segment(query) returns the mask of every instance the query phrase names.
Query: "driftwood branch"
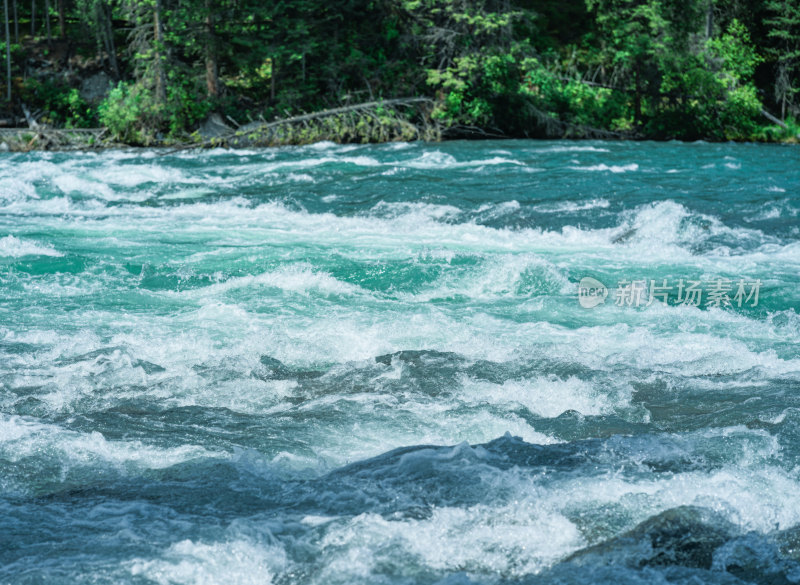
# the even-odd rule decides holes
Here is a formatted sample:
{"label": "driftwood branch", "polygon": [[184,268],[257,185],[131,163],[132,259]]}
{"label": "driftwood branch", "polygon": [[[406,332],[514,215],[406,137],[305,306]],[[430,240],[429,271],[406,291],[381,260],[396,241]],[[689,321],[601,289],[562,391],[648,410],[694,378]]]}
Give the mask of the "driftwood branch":
{"label": "driftwood branch", "polygon": [[[417,104],[434,103],[433,98],[423,97],[411,97],[372,101],[333,108],[311,113],[292,116],[270,122],[254,122],[238,128],[220,136],[207,139],[199,143],[189,144],[164,152],[165,155],[193,148],[206,148],[219,145],[227,145],[246,142],[248,135],[268,132],[275,129],[297,125],[307,126],[309,122],[320,121],[330,117],[348,114],[361,113],[368,115],[379,125],[381,121],[373,114],[377,108],[386,108],[392,110],[396,108]],[[398,119],[394,121],[399,125],[413,126],[407,121]],[[420,134],[419,128],[415,128],[416,134]]]}
{"label": "driftwood branch", "polygon": [[98,148],[104,146],[103,139],[107,132],[107,128],[75,129],[54,129],[38,125],[32,129],[21,128],[7,129],[0,129],[0,142],[6,144],[9,149],[14,151],[45,150],[81,150]]}
{"label": "driftwood branch", "polygon": [[346,113],[369,110],[379,107],[392,107],[400,105],[409,105],[415,103],[433,102],[432,98],[421,97],[417,98],[403,98],[379,101],[366,102],[349,106],[345,106],[297,116],[282,119],[272,122],[259,124],[257,128],[252,128],[252,130],[265,129],[298,122],[309,121],[325,117]]}
{"label": "driftwood branch", "polygon": [[767,119],[784,129],[788,129],[788,126],[782,121],[773,115],[766,111],[767,110],[762,109],[760,113]]}
{"label": "driftwood branch", "polygon": [[21,107],[24,114],[26,120],[30,129],[37,130],[39,127],[39,125],[25,104],[22,104]]}
{"label": "driftwood branch", "polygon": [[471,136],[479,136],[483,138],[493,138],[504,139],[509,137],[499,129],[484,129],[476,126],[468,125],[454,125],[448,127],[443,130],[443,134],[449,137],[456,136],[456,137]]}
{"label": "driftwood branch", "polygon": [[534,106],[530,101],[525,104],[529,114],[536,120],[546,137],[551,138],[561,138],[565,137],[580,138],[615,139],[625,139],[636,138],[634,134],[612,131],[564,121]]}

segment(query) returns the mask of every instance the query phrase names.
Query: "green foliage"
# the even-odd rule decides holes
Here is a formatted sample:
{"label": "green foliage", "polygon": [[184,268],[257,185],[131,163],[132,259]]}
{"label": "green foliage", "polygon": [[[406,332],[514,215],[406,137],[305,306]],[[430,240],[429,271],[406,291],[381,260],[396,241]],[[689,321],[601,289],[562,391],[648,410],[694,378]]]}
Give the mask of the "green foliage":
{"label": "green foliage", "polygon": [[426,83],[441,99],[432,114],[433,118],[448,126],[473,126],[506,132],[519,122],[521,93],[520,84],[523,74],[519,62],[532,50],[526,39],[515,40],[515,36],[529,29],[532,18],[530,11],[519,9],[505,10],[500,2],[456,2],[452,0],[407,0],[401,3],[415,23],[416,36],[421,40],[420,53],[422,62],[436,66],[426,70]]}
{"label": "green foliage", "polygon": [[96,112],[80,95],[78,90],[51,80],[41,80],[34,78],[29,78],[22,83],[18,89],[19,97],[32,108],[43,111],[40,122],[53,126],[62,126],[68,128],[85,128],[94,126],[97,122]]}
{"label": "green foliage", "polygon": [[[795,0],[716,0],[708,20],[709,0],[348,0],[298,0],[266,3],[259,0],[79,0],[53,5],[56,10],[65,6],[73,54],[123,81],[96,111],[83,102],[71,82],[36,82],[23,71],[31,49],[29,40],[14,46],[15,100],[44,112],[45,123],[74,127],[104,123],[118,141],[142,144],[189,139],[212,110],[241,121],[278,118],[353,103],[419,95],[433,96],[436,102],[423,124],[453,132],[474,128],[517,136],[563,135],[577,128],[596,129],[658,139],[766,139],[777,134],[760,123],[762,107],[778,114],[800,117],[800,8]],[[365,120],[350,121],[342,134],[327,126],[319,132],[344,137],[353,129],[368,139],[400,132],[379,130],[396,123],[392,114],[379,107],[372,113],[381,124],[377,127]],[[57,47],[39,45],[37,56],[57,62]],[[291,137],[301,141],[312,135],[292,130]],[[30,6],[19,3],[23,22]],[[51,71],[65,71],[62,63]]]}
{"label": "green foliage", "polygon": [[[10,46],[10,54],[12,62],[15,66],[24,62],[26,55],[24,47],[20,44],[12,42]],[[5,41],[0,41],[0,55],[2,55],[3,66],[5,66],[6,52],[6,45]]]}
{"label": "green foliage", "polygon": [[160,111],[165,134],[170,137],[179,138],[185,131],[203,121],[213,109],[214,105],[213,101],[203,94],[198,85],[185,77],[174,72],[168,77],[167,94],[167,102]]}
{"label": "green foliage", "polygon": [[152,143],[154,139],[151,129],[153,123],[157,119],[157,115],[150,92],[144,88],[121,82],[112,89],[108,96],[99,106],[99,120],[110,132],[114,140],[129,144],[139,144],[144,145]]}
{"label": "green foliage", "polygon": [[170,85],[168,89],[168,101],[163,104],[158,102],[151,90],[140,84],[127,84],[121,81],[109,94],[99,107],[99,120],[111,133],[115,140],[125,143],[144,145],[153,144],[163,138],[179,139],[184,137],[185,130],[203,119],[210,113],[211,105],[208,101],[191,94],[187,86],[178,82]]}
{"label": "green foliage", "polygon": [[87,128],[95,125],[96,118],[96,114],[86,101],[80,95],[78,89],[72,88],[63,98],[64,109],[66,112],[64,123],[67,128]]}
{"label": "green foliage", "polygon": [[752,77],[758,64],[764,60],[758,55],[753,45],[748,30],[735,18],[722,36],[708,41],[708,46],[712,54],[721,59],[723,63],[720,73],[723,79],[729,86],[734,87],[740,83],[749,81]]}
{"label": "green foliage", "polygon": [[777,141],[797,144],[800,143],[800,120],[790,117],[784,119],[785,128],[778,125],[763,126],[757,130],[754,136],[756,140],[768,142],[773,142]]}
{"label": "green foliage", "polygon": [[434,118],[444,121],[447,125],[460,124],[486,126],[496,124],[496,114],[494,110],[498,98],[512,94],[516,91],[518,69],[513,55],[470,55],[455,58],[453,65],[444,70],[429,70],[427,84],[442,91],[445,97],[433,114]]}
{"label": "green foliage", "polygon": [[631,129],[631,121],[628,115],[628,100],[625,92],[618,92],[606,87],[591,85],[573,77],[564,77],[556,75],[551,67],[547,67],[543,61],[538,59],[529,59],[524,62],[525,76],[521,91],[532,99],[536,107],[553,117],[571,124],[609,129],[613,131],[627,131]]}
{"label": "green foliage", "polygon": [[732,19],[724,34],[700,44],[699,39],[706,26],[703,3],[672,0],[587,0],[587,4],[595,11],[604,44],[600,56],[601,64],[614,70],[608,82],[619,91],[626,91],[628,98],[627,110],[632,113],[635,129],[642,135],[657,138],[704,139],[749,139],[758,129],[757,119],[762,108],[753,80],[756,69],[763,60],[756,52],[747,29],[737,18]]}
{"label": "green foliage", "polygon": [[724,98],[719,108],[719,119],[724,137],[730,139],[750,139],[759,128],[758,118],[763,107],[758,97],[758,93],[752,81],[756,66],[764,60],[757,53],[753,45],[748,30],[735,18],[721,37],[711,40],[708,44],[711,54],[722,61],[722,65],[717,73],[717,79],[723,89]]}
{"label": "green foliage", "polygon": [[758,97],[756,88],[749,84],[734,89],[728,92],[727,97],[719,112],[722,129],[725,138],[731,140],[745,140],[752,139],[760,127],[760,113],[762,109],[762,104]]}

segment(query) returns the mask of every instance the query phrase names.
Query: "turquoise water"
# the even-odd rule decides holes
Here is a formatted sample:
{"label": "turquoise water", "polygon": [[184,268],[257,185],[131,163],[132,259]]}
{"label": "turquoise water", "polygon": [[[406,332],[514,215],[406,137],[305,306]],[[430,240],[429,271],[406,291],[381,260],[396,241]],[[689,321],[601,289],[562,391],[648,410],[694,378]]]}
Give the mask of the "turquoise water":
{"label": "turquoise water", "polygon": [[[800,571],[800,149],[771,145],[491,141],[339,147],[332,144],[258,151],[43,153],[0,155],[0,583],[316,584],[619,583],[797,583]],[[580,281],[595,278],[600,296],[578,296]],[[691,282],[701,293],[700,303],[684,303]],[[624,287],[635,280],[647,285],[637,299]]]}

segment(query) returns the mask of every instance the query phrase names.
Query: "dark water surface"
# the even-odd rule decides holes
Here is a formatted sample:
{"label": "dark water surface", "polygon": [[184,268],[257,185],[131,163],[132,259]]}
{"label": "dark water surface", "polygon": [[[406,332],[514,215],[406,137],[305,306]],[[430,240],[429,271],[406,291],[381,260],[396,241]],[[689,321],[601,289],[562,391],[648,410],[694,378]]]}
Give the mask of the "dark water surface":
{"label": "dark water surface", "polygon": [[[258,151],[211,151],[161,156],[153,151],[0,154],[0,583],[316,584],[677,583],[800,583],[800,149],[771,145],[491,141],[466,143],[339,146],[331,144]],[[578,283],[586,276],[608,287],[605,302],[587,309],[578,302]],[[691,282],[701,296],[685,304]]]}

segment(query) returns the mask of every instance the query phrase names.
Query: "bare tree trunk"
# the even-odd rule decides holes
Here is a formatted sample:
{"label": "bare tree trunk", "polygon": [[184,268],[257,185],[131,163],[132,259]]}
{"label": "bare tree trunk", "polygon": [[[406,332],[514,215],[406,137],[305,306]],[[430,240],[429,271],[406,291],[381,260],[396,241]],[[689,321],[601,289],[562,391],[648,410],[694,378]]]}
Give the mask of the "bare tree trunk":
{"label": "bare tree trunk", "polygon": [[57,0],[58,17],[59,25],[59,34],[62,39],[67,37],[66,36],[65,7],[65,0]]}
{"label": "bare tree trunk", "polygon": [[219,83],[217,63],[215,58],[213,56],[207,55],[206,62],[206,79],[208,96],[215,98],[219,96]]}
{"label": "bare tree trunk", "polygon": [[639,65],[637,61],[634,72],[635,76],[635,85],[634,108],[634,124],[639,130],[641,123],[642,114],[641,109],[641,91],[640,84]]}
{"label": "bare tree trunk", "polygon": [[789,76],[788,67],[786,62],[780,62],[777,68],[774,91],[775,99],[781,103],[781,121],[785,120],[787,98],[792,89],[792,85]]}
{"label": "bare tree trunk", "polygon": [[104,34],[102,2],[93,2],[91,6],[95,12],[94,17],[95,27],[94,31],[96,39],[96,48],[97,60],[102,63],[103,57],[103,52],[107,45],[105,39]]}
{"label": "bare tree trunk", "polygon": [[120,78],[120,73],[118,63],[116,56],[116,50],[113,33],[112,19],[112,15],[110,7],[107,2],[98,2],[96,5],[96,14],[98,45],[98,56],[102,58],[101,50],[105,50],[109,65],[116,80]]}
{"label": "bare tree trunk", "polygon": [[271,101],[275,101],[276,87],[276,72],[277,70],[275,57],[271,59],[270,78],[270,97]]}
{"label": "bare tree trunk", "polygon": [[104,3],[104,13],[103,26],[105,27],[106,47],[110,65],[116,81],[120,79],[120,71],[116,55],[116,48],[114,39],[111,7],[106,3]]}
{"label": "bare tree trunk", "polygon": [[166,75],[165,75],[162,52],[163,48],[163,29],[161,21],[161,0],[156,0],[154,14],[154,39],[155,49],[154,53],[155,61],[156,89],[156,98],[158,102],[162,104],[166,103]]}
{"label": "bare tree trunk", "polygon": [[215,29],[213,8],[213,4],[212,0],[205,0],[206,18],[206,80],[208,96],[215,98],[219,96],[220,92],[220,86],[218,72],[218,63],[216,55],[215,36]]}
{"label": "bare tree trunk", "polygon": [[35,36],[35,22],[36,4],[36,0],[31,0],[31,37]]}
{"label": "bare tree trunk", "polygon": [[706,28],[705,35],[706,39],[710,39],[713,34],[713,19],[714,3],[710,0],[707,5],[706,20]]}
{"label": "bare tree trunk", "polygon": [[45,0],[45,17],[46,31],[48,45],[51,41],[51,37],[50,16],[50,0]]}
{"label": "bare tree trunk", "polygon": [[8,0],[4,0],[5,31],[5,35],[7,74],[7,88],[6,99],[9,103],[11,102],[12,92],[11,64],[10,41],[9,12]]}

